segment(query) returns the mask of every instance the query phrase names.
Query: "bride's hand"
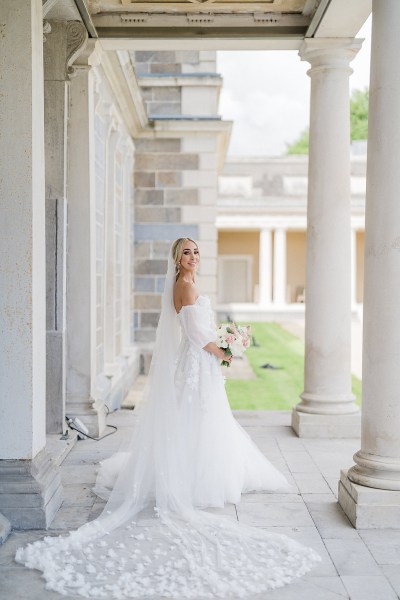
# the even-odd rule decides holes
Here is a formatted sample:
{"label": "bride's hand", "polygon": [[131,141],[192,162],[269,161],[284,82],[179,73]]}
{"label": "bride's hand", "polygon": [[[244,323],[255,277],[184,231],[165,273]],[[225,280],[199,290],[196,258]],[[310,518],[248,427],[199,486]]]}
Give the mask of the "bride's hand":
{"label": "bride's hand", "polygon": [[225,354],[224,350],[222,349],[221,348],[221,352],[220,359],[221,361],[225,361],[229,363],[231,363],[233,357],[230,355]]}

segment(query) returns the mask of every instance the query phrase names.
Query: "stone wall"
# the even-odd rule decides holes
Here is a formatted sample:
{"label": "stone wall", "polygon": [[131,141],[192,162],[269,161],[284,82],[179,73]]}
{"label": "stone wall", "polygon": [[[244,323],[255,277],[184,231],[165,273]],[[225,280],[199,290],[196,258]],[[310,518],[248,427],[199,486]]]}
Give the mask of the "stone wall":
{"label": "stone wall", "polygon": [[[218,97],[221,80],[215,72],[215,52],[136,52],[132,56],[151,124],[154,128],[154,136],[135,141],[135,243],[134,247],[135,263],[135,287],[134,291],[135,339],[142,344],[154,342],[158,320],[169,246],[177,237],[190,237],[199,242],[201,253],[201,290],[215,298],[216,288],[216,199],[219,150],[218,145],[220,119],[217,114]],[[189,101],[193,93],[200,94],[201,103]]]}
{"label": "stone wall", "polygon": [[94,383],[95,394],[103,395],[109,409],[120,405],[135,372],[135,368],[128,365],[134,341],[131,336],[133,325],[133,313],[131,309],[133,280],[132,247],[133,240],[134,204],[133,181],[134,146],[115,99],[100,65],[95,71],[96,83],[94,124],[95,172],[95,215],[96,317],[95,343],[96,349]]}

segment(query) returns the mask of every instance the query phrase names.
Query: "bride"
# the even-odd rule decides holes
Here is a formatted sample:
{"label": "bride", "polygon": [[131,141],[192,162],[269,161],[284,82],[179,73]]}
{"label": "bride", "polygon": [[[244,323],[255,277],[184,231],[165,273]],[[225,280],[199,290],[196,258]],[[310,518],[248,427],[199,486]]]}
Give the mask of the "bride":
{"label": "bride", "polygon": [[216,328],[209,299],[197,291],[195,277],[200,258],[198,245],[190,238],[180,238],[171,245],[161,312],[145,397],[130,446],[127,450],[103,462],[98,474],[95,492],[108,500],[100,517],[63,537],[47,537],[17,550],[16,561],[42,571],[48,588],[65,595],[72,594],[90,598],[195,598],[236,598],[249,597],[279,587],[308,572],[319,559],[315,552],[284,536],[245,526],[225,517],[201,509],[239,502],[242,492],[289,490],[287,480],[262,454],[233,417],[226,394],[219,362],[229,360],[216,344]]}

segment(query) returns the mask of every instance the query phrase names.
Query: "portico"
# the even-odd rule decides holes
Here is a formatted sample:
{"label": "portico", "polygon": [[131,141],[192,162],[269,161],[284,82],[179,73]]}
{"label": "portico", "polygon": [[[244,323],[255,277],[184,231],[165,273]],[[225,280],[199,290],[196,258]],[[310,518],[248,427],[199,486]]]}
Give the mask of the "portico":
{"label": "portico", "polygon": [[[181,234],[197,238],[203,249],[203,290],[215,299],[217,288],[217,229],[227,225],[217,217],[217,178],[225,158],[231,124],[221,120],[216,112],[221,81],[216,72],[215,49],[254,48],[299,51],[301,60],[310,62],[311,91],[309,183],[306,215],[292,215],[288,220],[248,218],[244,228],[258,230],[261,261],[258,268],[260,304],[281,307],[287,303],[287,256],[290,231],[307,231],[305,387],[291,423],[299,437],[355,437],[361,420],[350,387],[350,320],[354,286],[356,238],[351,234],[348,81],[351,61],[362,43],[354,37],[371,11],[365,0],[348,3],[287,0],[252,4],[186,3],[178,14],[174,3],[118,1],[66,3],[63,11],[50,2],[5,0],[2,7],[5,34],[0,40],[4,93],[0,99],[2,171],[0,180],[1,224],[1,337],[0,510],[17,528],[47,527],[63,499],[58,467],[47,453],[45,415],[52,434],[62,435],[66,410],[81,419],[95,437],[104,433],[106,411],[118,407],[140,369],[144,369],[158,318],[168,242]],[[358,465],[342,476],[339,501],[357,527],[388,527],[380,509],[390,503],[396,518],[400,513],[400,443],[396,426],[399,416],[397,356],[400,342],[395,308],[399,305],[398,212],[399,180],[400,76],[389,57],[398,55],[400,11],[397,0],[375,1],[373,5],[374,32],[372,52],[365,279],[364,401],[362,423],[362,449],[354,456]],[[43,16],[49,45],[43,62]]]}

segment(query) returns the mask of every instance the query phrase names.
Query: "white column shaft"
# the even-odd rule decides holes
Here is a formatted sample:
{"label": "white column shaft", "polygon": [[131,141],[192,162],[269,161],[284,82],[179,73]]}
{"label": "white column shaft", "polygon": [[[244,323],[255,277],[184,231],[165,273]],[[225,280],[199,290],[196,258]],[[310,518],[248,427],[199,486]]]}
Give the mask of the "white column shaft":
{"label": "white column shaft", "polygon": [[95,310],[93,278],[95,272],[94,221],[95,211],[94,200],[93,155],[93,133],[92,78],[89,67],[76,69],[76,75],[72,78],[70,92],[71,102],[69,136],[68,223],[68,252],[67,323],[68,357],[67,389],[69,395],[87,397],[91,392],[92,360],[92,324]]}
{"label": "white column shaft", "polygon": [[271,230],[265,228],[260,231],[259,262],[259,302],[262,307],[267,306],[271,304],[272,294],[272,245],[271,247],[272,239]]}
{"label": "white column shaft", "polygon": [[356,303],[357,291],[357,234],[356,230],[352,229],[351,232],[351,304],[353,307]]}
{"label": "white column shaft", "polygon": [[119,134],[117,130],[111,129],[107,140],[106,187],[105,214],[105,292],[104,302],[105,310],[104,333],[104,357],[106,366],[110,367],[116,358],[115,319],[116,290],[115,279],[116,255],[116,237],[115,233],[116,205],[116,158],[115,154],[119,139]]}
{"label": "white column shaft", "polygon": [[299,55],[312,64],[309,73],[311,80],[309,175],[308,182],[306,296],[305,353],[305,389],[301,395],[302,401],[296,408],[297,412],[325,415],[351,414],[357,411],[351,388],[351,294],[350,243],[350,162],[349,84],[350,62],[361,46],[358,40],[314,40],[305,41]]}
{"label": "white column shaft", "polygon": [[280,228],[275,230],[274,235],[274,258],[273,281],[273,299],[275,304],[281,305],[286,303],[286,274],[287,270],[286,259],[286,231]]}
{"label": "white column shaft", "polygon": [[1,77],[0,112],[0,208],[1,212],[0,229],[0,332],[0,459],[31,459],[45,446],[45,406],[46,356],[45,333],[45,217],[44,160],[43,50],[42,5],[41,0],[4,0],[1,4],[0,69]]}
{"label": "white column shaft", "polygon": [[363,339],[363,398],[361,451],[354,456],[357,466],[349,471],[349,478],[356,483],[377,488],[400,490],[400,438],[399,433],[400,407],[400,238],[400,66],[394,58],[400,55],[400,38],[398,28],[400,21],[400,3],[395,0],[373,1],[373,11],[367,174]]}
{"label": "white column shaft", "polygon": [[67,413],[79,416],[89,428],[92,434],[97,434],[105,427],[105,410],[101,400],[93,400],[94,380],[96,373],[96,253],[94,165],[94,112],[93,75],[89,65],[75,67],[77,74],[71,79],[70,100],[68,199],[67,324]]}
{"label": "white column shaft", "polygon": [[46,326],[47,330],[46,343],[46,433],[62,433],[66,429],[65,414],[66,370],[66,264],[67,194],[66,190],[67,174],[67,144],[68,98],[67,59],[68,53],[68,22],[51,21],[51,32],[47,34],[44,52],[45,167],[46,205]]}
{"label": "white column shaft", "polygon": [[132,182],[133,162],[132,149],[128,150],[124,164],[124,223],[123,246],[123,266],[122,289],[122,320],[121,324],[122,330],[122,349],[125,354],[131,345],[131,335],[133,315],[131,294],[132,296],[132,259],[131,255],[132,249],[132,237],[131,233],[133,225],[132,212],[132,206],[133,202],[132,195]]}

